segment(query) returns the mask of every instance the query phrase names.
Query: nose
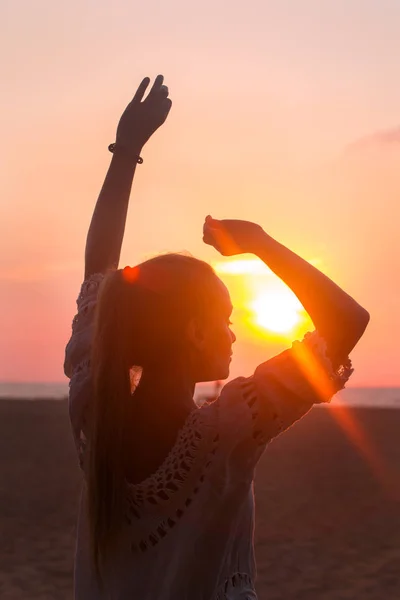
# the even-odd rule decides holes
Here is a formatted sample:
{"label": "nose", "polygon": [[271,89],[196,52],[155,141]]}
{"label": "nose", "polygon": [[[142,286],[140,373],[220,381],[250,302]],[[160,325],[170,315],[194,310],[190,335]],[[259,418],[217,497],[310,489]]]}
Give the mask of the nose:
{"label": "nose", "polygon": [[236,340],[237,339],[236,336],[232,330],[230,330],[231,337],[232,343],[233,344]]}

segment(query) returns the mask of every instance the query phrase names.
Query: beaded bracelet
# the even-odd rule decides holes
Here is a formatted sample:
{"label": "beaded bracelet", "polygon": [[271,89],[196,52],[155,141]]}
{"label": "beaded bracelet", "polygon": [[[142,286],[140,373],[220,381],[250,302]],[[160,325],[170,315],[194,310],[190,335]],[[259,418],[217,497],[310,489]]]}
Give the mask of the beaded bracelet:
{"label": "beaded bracelet", "polygon": [[[113,154],[116,148],[116,143],[112,143],[108,146],[108,150]],[[134,155],[134,159],[135,158],[137,163],[140,164],[144,163],[143,162],[143,158],[139,155]]]}

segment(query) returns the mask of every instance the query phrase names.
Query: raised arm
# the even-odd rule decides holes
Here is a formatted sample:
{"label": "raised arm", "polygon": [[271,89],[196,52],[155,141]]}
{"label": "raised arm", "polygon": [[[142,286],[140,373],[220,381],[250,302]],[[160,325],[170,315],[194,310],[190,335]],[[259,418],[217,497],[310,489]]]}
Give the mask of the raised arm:
{"label": "raised arm", "polygon": [[312,320],[316,329],[325,340],[328,353],[334,368],[339,367],[361,337],[369,321],[369,313],[329,278],[306,261],[268,235],[260,226],[250,222],[237,220],[217,220],[207,217],[204,227],[204,241],[213,246],[225,256],[243,253],[253,253],[266,263],[268,267],[290,287],[302,304]]}
{"label": "raised arm", "polygon": [[119,122],[113,154],[109,168],[94,210],[87,237],[85,255],[85,279],[95,273],[102,273],[111,268],[118,266],[124,233],[129,200],[133,179],[140,154],[144,145],[155,131],[165,122],[171,107],[172,103],[168,96],[168,89],[163,83],[163,75],[158,75],[147,97],[143,100],[144,95],[150,82],[149,78],[145,78],[140,84],[134,97],[125,110]]}

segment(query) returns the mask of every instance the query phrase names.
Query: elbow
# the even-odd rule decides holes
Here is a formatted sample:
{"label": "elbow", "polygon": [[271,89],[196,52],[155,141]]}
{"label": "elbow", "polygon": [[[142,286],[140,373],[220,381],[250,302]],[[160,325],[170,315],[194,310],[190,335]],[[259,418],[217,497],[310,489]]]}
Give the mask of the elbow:
{"label": "elbow", "polygon": [[367,327],[370,320],[370,314],[363,307],[358,307],[358,310],[347,316],[346,320],[342,322],[336,330],[336,334],[328,345],[330,357],[335,368],[342,364],[345,359],[346,359],[362,337]]}
{"label": "elbow", "polygon": [[365,309],[361,307],[360,310],[359,314],[357,315],[355,320],[356,322],[355,324],[359,331],[359,337],[361,337],[364,333],[369,323],[370,319],[370,313]]}
{"label": "elbow", "polygon": [[351,318],[343,329],[344,335],[345,333],[346,343],[349,352],[354,348],[363,335],[367,327],[370,320],[370,315],[368,311],[361,307],[353,314]]}

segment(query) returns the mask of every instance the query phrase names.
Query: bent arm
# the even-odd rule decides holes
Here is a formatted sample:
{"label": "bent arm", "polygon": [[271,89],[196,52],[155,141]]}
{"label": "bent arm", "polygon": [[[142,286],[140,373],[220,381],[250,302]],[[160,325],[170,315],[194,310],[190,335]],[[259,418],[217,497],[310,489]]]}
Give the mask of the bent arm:
{"label": "bent arm", "polygon": [[139,144],[134,153],[115,152],[113,156],[104,182],[97,201],[91,221],[87,237],[85,253],[85,279],[95,273],[105,273],[108,269],[118,267],[123,239],[132,184],[137,164],[133,154],[140,155],[141,149]]}
{"label": "bent arm", "polygon": [[333,367],[337,368],[349,354],[363,334],[369,322],[369,313],[337,285],[325,275],[306,261],[268,235],[264,231],[257,242],[254,253],[280,278],[291,288],[308,313],[320,335],[324,338]]}

